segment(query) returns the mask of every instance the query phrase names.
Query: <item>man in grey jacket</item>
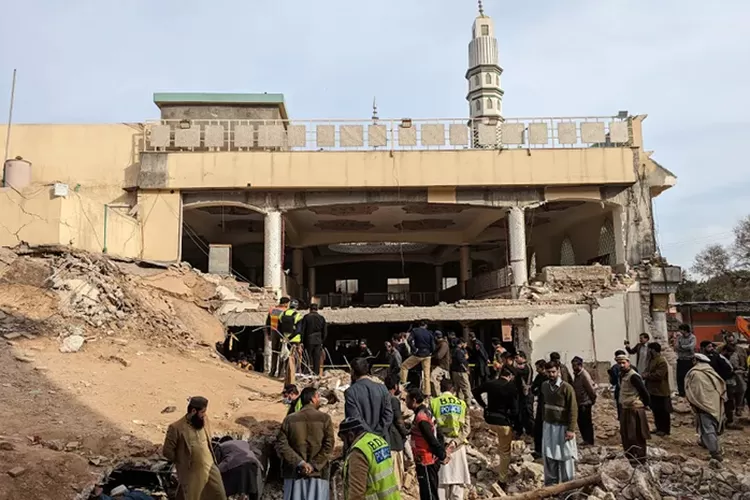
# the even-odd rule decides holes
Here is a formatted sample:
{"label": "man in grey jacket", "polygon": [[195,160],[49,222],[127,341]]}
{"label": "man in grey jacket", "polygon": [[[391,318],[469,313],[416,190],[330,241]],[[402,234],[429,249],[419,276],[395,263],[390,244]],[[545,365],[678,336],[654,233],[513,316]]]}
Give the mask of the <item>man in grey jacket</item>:
{"label": "man in grey jacket", "polygon": [[675,350],[677,355],[676,378],[678,388],[678,392],[681,397],[685,397],[685,378],[688,372],[693,366],[693,358],[696,352],[696,337],[691,331],[690,326],[682,323],[679,327],[679,332],[675,339]]}
{"label": "man in grey jacket", "polygon": [[368,431],[388,439],[388,431],[393,419],[393,412],[391,404],[391,395],[382,382],[369,376],[369,364],[366,358],[356,358],[351,363],[351,371],[352,385],[344,392],[345,402],[345,419],[357,419],[362,422]]}

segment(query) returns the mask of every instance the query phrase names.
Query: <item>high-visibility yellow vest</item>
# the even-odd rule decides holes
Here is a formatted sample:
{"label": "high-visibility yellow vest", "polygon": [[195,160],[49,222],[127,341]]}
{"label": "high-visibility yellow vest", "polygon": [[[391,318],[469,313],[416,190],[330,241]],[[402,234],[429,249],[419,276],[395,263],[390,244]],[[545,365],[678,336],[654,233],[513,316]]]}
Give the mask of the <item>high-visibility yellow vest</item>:
{"label": "high-visibility yellow vest", "polygon": [[284,318],[291,316],[294,329],[296,330],[298,324],[302,319],[303,317],[301,313],[294,309],[287,309],[282,312],[280,319],[281,329],[282,333],[286,336],[293,335],[289,340],[291,343],[301,343],[301,334],[293,332],[283,332],[284,324]]}
{"label": "high-visibility yellow vest", "polygon": [[459,438],[461,426],[466,423],[467,408],[465,402],[450,393],[446,392],[439,396],[432,398],[430,402],[431,410],[437,422],[438,426],[446,437]]}
{"label": "high-visibility yellow vest", "polygon": [[359,449],[365,456],[369,466],[365,496],[364,500],[400,500],[401,498],[394,470],[394,466],[390,448],[385,439],[372,433],[364,433],[351,448],[344,464],[344,500],[363,500],[351,498],[348,492],[348,466],[349,454],[355,449]]}

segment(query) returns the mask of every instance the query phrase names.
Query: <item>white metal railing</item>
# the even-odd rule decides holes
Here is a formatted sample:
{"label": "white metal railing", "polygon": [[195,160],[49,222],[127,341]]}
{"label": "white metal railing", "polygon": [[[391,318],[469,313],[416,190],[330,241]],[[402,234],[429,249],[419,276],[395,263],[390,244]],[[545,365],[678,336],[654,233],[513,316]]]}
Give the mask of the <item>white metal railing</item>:
{"label": "white metal railing", "polygon": [[215,120],[207,119],[185,120],[164,120],[146,123],[143,140],[143,151],[151,152],[168,151],[277,151],[428,150],[576,148],[597,147],[619,147],[631,144],[632,130],[626,117],[559,117],[555,118],[508,118],[501,122],[497,121],[462,119],[294,120]]}

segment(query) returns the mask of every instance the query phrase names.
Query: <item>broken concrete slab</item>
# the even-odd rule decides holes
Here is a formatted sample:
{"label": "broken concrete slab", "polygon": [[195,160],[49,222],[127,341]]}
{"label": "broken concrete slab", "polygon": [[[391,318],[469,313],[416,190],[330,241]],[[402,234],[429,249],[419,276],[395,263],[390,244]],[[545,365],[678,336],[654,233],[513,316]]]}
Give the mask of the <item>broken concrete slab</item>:
{"label": "broken concrete slab", "polygon": [[62,344],[59,349],[61,353],[71,353],[78,352],[82,347],[85,341],[84,337],[80,335],[71,335],[62,340]]}
{"label": "broken concrete slab", "polygon": [[21,467],[16,467],[9,470],[7,474],[14,478],[21,476],[26,470],[25,468]]}

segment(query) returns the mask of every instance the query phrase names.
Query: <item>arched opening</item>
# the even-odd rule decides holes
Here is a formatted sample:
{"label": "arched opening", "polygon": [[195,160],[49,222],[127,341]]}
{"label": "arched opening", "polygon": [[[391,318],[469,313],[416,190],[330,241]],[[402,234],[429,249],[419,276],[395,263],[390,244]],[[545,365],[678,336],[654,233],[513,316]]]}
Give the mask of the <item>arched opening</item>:
{"label": "arched opening", "polygon": [[487,84],[492,84],[492,75],[488,73],[487,75],[486,73],[486,77],[485,79]]}
{"label": "arched opening", "polygon": [[565,237],[561,243],[560,254],[560,266],[574,266],[576,262],[575,254],[572,243],[569,237]]}
{"label": "arched opening", "polygon": [[613,222],[611,218],[607,218],[600,229],[599,240],[599,253],[600,263],[606,265],[610,265],[614,264],[615,246],[615,237],[614,233]]}

